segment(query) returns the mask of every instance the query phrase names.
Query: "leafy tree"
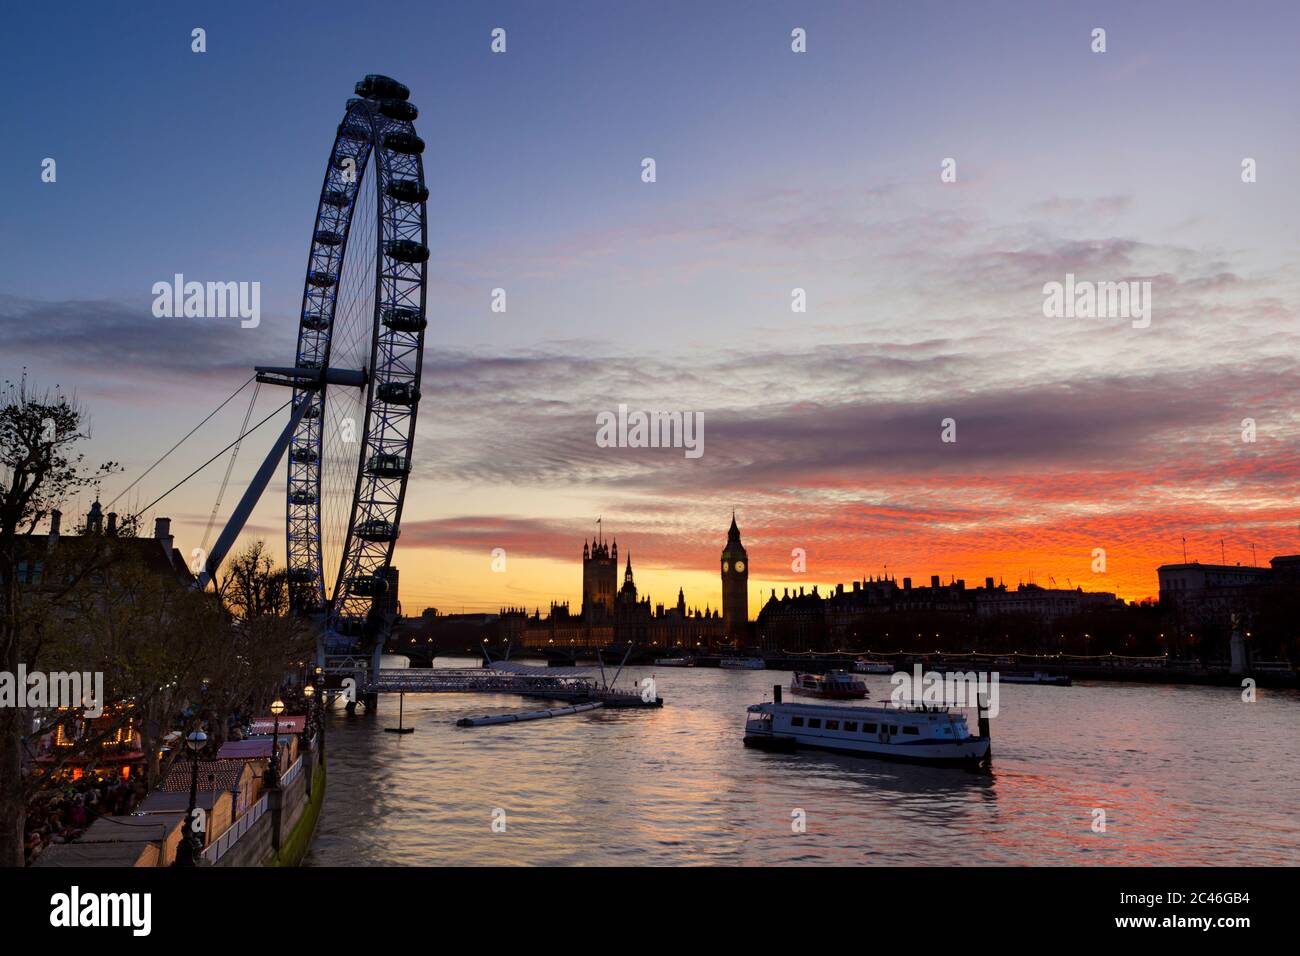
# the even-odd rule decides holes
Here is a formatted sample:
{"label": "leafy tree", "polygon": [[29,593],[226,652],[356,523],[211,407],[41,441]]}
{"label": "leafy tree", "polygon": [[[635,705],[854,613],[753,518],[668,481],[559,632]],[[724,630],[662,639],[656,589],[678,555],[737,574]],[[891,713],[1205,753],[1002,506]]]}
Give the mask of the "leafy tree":
{"label": "leafy tree", "polygon": [[[16,676],[20,662],[33,663],[19,610],[17,570],[19,538],[30,533],[61,503],[81,489],[92,486],[117,467],[110,461],[92,470],[85,465],[84,456],[74,450],[77,443],[85,437],[85,412],[74,400],[57,391],[34,394],[25,379],[19,383],[6,382],[0,397],[0,669]],[[22,866],[26,791],[21,750],[31,717],[26,708],[0,708],[0,865]]]}

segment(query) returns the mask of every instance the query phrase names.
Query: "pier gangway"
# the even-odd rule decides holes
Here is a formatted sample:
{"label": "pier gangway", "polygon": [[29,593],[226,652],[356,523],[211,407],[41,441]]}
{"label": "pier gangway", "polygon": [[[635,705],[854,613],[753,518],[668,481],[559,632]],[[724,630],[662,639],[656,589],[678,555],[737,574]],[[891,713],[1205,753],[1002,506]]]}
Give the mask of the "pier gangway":
{"label": "pier gangway", "polygon": [[484,668],[384,668],[377,672],[366,690],[377,693],[405,693],[476,692],[555,696],[565,698],[594,698],[598,690],[595,679],[588,675],[570,674],[522,674],[502,672]]}
{"label": "pier gangway", "polygon": [[594,677],[577,668],[529,668],[519,665],[502,663],[490,668],[380,668],[364,687],[368,693],[488,693],[509,694],[574,702],[601,701],[608,707],[662,707],[662,699],[655,694],[637,690],[601,686]]}

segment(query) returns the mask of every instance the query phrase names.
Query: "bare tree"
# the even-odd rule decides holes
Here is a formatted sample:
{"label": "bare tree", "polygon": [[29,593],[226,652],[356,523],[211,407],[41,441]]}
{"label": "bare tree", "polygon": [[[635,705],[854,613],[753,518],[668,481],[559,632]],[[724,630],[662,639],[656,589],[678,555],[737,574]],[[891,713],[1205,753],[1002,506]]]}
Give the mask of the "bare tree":
{"label": "bare tree", "polygon": [[246,621],[266,617],[283,617],[290,612],[288,569],[277,567],[263,540],[258,539],[227,560],[219,592],[224,605],[236,618]]}
{"label": "bare tree", "polygon": [[211,669],[216,676],[208,688],[208,702],[215,715],[214,724],[219,735],[224,735],[226,718],[241,704],[264,710],[292,664],[297,661],[310,659],[314,649],[314,640],[307,620],[293,612],[290,596],[290,579],[286,568],[277,566],[264,541],[257,539],[227,561],[219,592],[226,611],[232,618],[228,641],[218,648],[223,663]]}

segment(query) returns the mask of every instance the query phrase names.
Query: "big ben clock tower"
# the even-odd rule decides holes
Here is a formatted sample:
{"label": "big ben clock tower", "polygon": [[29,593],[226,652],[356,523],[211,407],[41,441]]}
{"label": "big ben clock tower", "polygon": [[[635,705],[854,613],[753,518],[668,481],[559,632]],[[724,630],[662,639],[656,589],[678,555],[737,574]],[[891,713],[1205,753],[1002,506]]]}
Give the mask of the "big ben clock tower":
{"label": "big ben clock tower", "polygon": [[726,544],[721,555],[722,609],[725,632],[730,640],[741,643],[747,639],[748,604],[747,595],[748,561],[747,554],[741,542],[739,529],[733,516]]}

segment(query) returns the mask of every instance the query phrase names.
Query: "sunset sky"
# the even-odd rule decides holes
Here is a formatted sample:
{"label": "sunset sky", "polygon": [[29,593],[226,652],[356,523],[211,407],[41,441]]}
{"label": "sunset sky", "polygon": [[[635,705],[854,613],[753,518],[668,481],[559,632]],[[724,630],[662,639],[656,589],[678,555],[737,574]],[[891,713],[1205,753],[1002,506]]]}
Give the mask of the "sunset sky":
{"label": "sunset sky", "polygon": [[[580,599],[582,542],[602,519],[653,600],[719,607],[718,560],[733,507],[751,558],[751,614],[768,591],[884,574],[1083,586],[1137,600],[1157,593],[1156,565],[1192,560],[1245,564],[1299,551],[1300,205],[1300,9],[1292,3],[918,3],[475,3],[311,4],[145,4],[15,8],[0,45],[14,111],[0,160],[7,187],[0,228],[0,377],[72,389],[92,414],[88,457],[124,465],[101,489],[105,504],[251,374],[253,363],[291,364],[308,246],[324,162],[353,83],[368,71],[390,74],[411,87],[431,194],[429,316],[416,460],[397,554],[404,610],[477,611]],[[262,322],[153,317],[151,286],[178,273],[192,280],[261,282]],[[596,446],[596,415],[619,407],[704,413],[704,454]],[[1151,282],[1152,321],[1044,318],[1044,283],[1078,280]],[[144,505],[235,436],[248,404],[240,398],[114,507]],[[219,461],[150,514],[171,516],[182,552],[201,544],[225,465]],[[283,552],[283,469],[246,530]],[[213,538],[272,438],[268,428],[244,444]],[[493,27],[507,29],[508,53],[488,51]],[[193,27],[206,28],[208,53],[189,52]],[[790,52],[792,28],[807,29],[808,53]],[[494,287],[507,289],[508,312],[490,311]],[[791,572],[791,549],[806,549],[807,573]],[[258,418],[286,399],[264,388]],[[57,159],[57,183],[41,182],[43,158]],[[641,182],[642,158],[656,159],[657,183]],[[942,419],[956,419],[957,442],[940,442]],[[939,181],[944,158],[956,159],[957,183]],[[807,290],[807,313],[791,312],[793,288]],[[1093,28],[1107,30],[1107,52],[1090,51]],[[1259,181],[1242,183],[1242,159],[1256,160]],[[1106,549],[1107,573],[1092,572],[1093,548]],[[491,571],[492,549],[506,549],[507,571]],[[1242,441],[1244,418],[1256,420],[1257,441]]]}

